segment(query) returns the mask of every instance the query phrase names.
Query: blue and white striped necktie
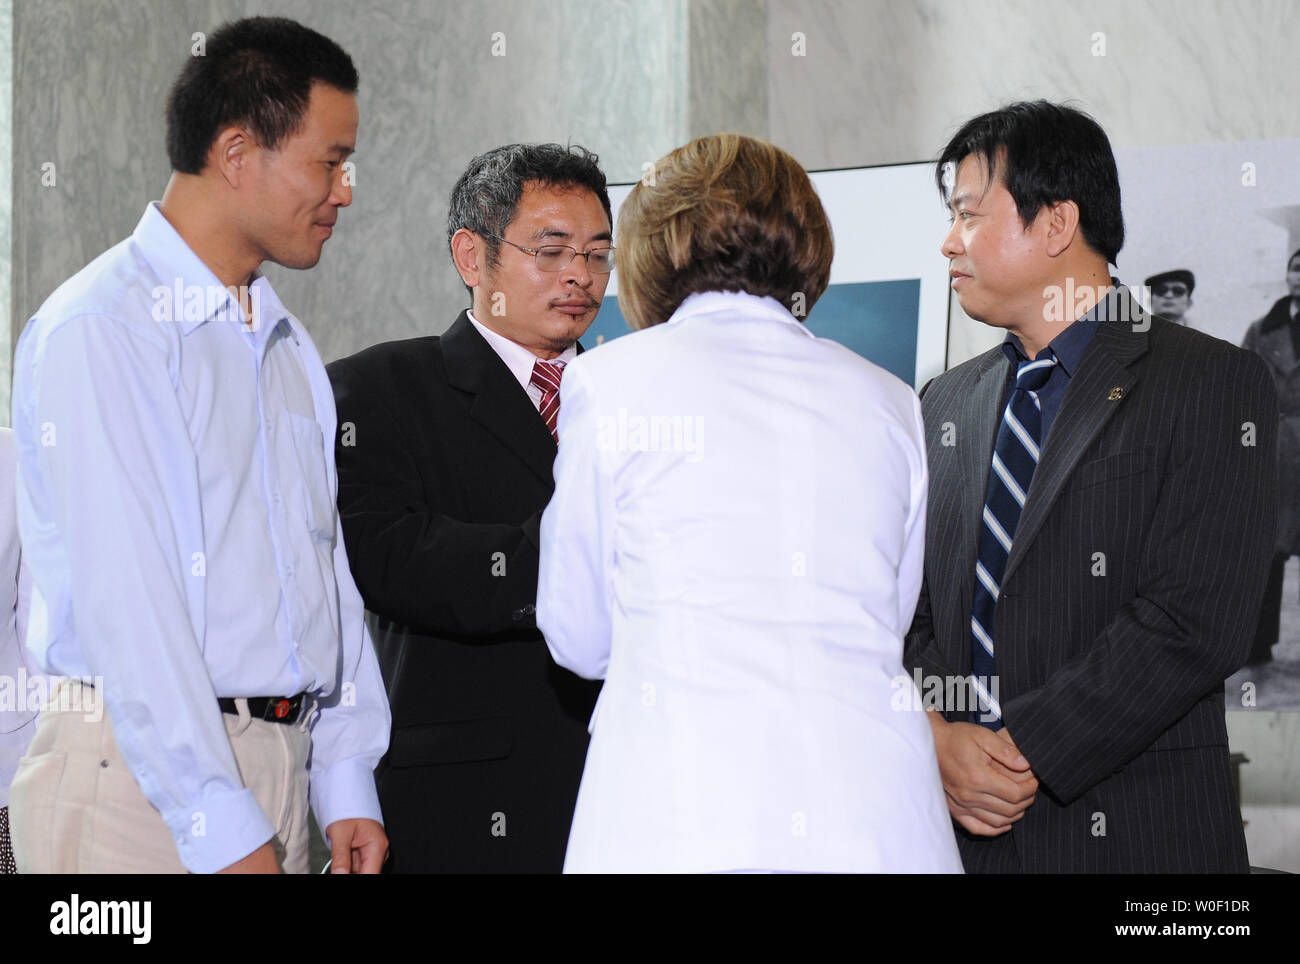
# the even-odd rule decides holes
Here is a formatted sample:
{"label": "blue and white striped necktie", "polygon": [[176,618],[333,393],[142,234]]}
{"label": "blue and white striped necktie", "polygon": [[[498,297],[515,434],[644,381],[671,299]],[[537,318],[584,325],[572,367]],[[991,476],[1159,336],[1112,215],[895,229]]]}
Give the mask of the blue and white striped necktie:
{"label": "blue and white striped necktie", "polygon": [[1002,727],[994,654],[994,613],[1001,591],[1001,581],[1040,452],[1042,417],[1038,394],[1058,363],[1050,349],[1039,360],[1021,362],[1017,370],[1016,383],[1003,414],[994,449],[979,539],[971,623],[972,663],[972,684],[979,706],[971,711],[971,721],[996,730]]}

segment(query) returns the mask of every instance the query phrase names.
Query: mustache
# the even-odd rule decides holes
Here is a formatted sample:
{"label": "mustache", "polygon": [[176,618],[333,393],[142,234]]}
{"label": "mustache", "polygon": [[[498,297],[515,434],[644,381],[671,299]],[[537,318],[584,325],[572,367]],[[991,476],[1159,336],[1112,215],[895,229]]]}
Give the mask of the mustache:
{"label": "mustache", "polygon": [[[586,307],[598,309],[601,304],[600,300],[591,298],[590,296],[585,296]],[[569,303],[577,300],[571,296],[563,299],[552,299],[550,303],[551,308],[564,303]]]}

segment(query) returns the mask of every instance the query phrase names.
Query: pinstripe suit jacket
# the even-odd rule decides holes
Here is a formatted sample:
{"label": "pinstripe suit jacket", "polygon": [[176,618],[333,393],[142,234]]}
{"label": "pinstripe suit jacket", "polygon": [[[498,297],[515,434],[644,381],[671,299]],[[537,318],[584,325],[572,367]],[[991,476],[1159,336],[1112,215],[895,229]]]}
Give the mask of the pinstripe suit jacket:
{"label": "pinstripe suit jacket", "polygon": [[[999,694],[1006,726],[1040,781],[1037,799],[1010,832],[990,839],[957,830],[964,863],[970,872],[1245,872],[1249,865],[1228,762],[1223,680],[1246,660],[1271,554],[1276,514],[1276,394],[1260,359],[1219,339],[1145,315],[1135,323],[1103,321],[1073,377],[1042,451],[1004,574],[993,626]],[[905,665],[933,678],[963,676],[971,671],[970,631],[975,561],[988,473],[1010,366],[999,346],[935,379],[921,392],[931,475],[924,586],[905,650]],[[948,706],[946,718],[965,722],[969,715]]]}

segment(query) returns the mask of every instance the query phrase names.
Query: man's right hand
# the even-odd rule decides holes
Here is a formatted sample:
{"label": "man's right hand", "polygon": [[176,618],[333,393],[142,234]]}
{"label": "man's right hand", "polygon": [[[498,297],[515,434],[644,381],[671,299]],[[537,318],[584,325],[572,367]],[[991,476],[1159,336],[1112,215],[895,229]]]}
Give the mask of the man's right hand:
{"label": "man's right hand", "polygon": [[252,852],[252,853],[221,870],[217,873],[226,874],[278,874],[282,872],[270,841]]}
{"label": "man's right hand", "polygon": [[950,813],[959,824],[971,833],[986,836],[996,836],[1007,832],[1033,802],[1038,786],[1027,759],[1008,741],[986,727],[968,723],[949,723],[937,712],[930,711],[927,715],[931,723],[941,777]]}

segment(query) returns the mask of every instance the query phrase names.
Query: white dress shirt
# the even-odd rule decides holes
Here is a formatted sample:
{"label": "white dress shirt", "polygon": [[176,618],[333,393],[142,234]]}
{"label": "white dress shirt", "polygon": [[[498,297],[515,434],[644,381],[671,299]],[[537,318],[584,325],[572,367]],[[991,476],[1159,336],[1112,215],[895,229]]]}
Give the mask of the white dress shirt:
{"label": "white dress shirt", "polygon": [[260,275],[250,287],[256,310],[252,327],[244,325],[237,303],[152,203],[132,234],[59,287],[24,328],[14,363],[13,419],[19,458],[18,521],[33,583],[28,651],[50,674],[101,677],[107,712],[123,756],[151,804],[159,810],[175,837],[182,863],[195,872],[216,871],[270,839],[274,829],[239,776],[216,698],[315,693],[322,705],[313,729],[311,801],[321,828],[341,818],[381,818],[372,772],[386,748],[390,723],[386,695],[348,563],[336,509],[335,408],[324,366],[308,334]]}
{"label": "white dress shirt", "polygon": [[911,698],[897,710],[903,642],[921,587],[927,476],[919,401],[908,386],[835,342],[816,338],[778,302],[741,293],[691,295],[667,322],[588,351],[570,363],[562,383],[555,493],[542,518],[537,620],[556,662],[587,678],[604,678],[565,861],[565,871],[962,871],[928,723]]}
{"label": "white dress shirt", "polygon": [[[519,382],[536,408],[540,409],[543,391],[531,382],[535,363],[539,360],[531,351],[480,323],[475,317],[472,311],[467,312],[470,321],[510,370],[515,379]],[[576,345],[572,345],[550,362],[565,365],[577,355]]]}

